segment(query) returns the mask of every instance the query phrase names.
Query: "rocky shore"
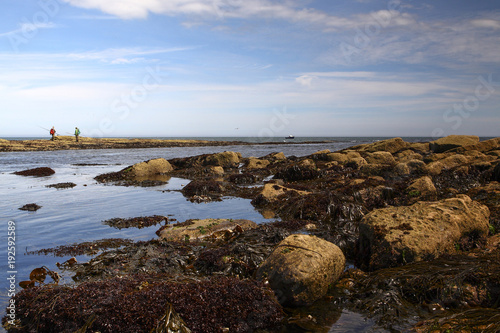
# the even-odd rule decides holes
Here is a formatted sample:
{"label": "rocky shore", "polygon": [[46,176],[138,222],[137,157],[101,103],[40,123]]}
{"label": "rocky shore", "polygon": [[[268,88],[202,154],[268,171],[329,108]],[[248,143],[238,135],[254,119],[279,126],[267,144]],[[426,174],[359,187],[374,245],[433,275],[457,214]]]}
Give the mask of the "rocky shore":
{"label": "rocky shore", "polygon": [[[49,139],[29,140],[14,140],[0,139],[0,152],[15,151],[44,151],[59,150],[82,149],[119,149],[142,148],[180,147],[215,146],[242,145],[257,144],[240,141],[193,140],[177,139],[146,139],[136,138],[132,139],[122,138],[98,138],[80,137],[78,143],[73,136],[56,136],[54,142]],[[277,144],[274,142],[266,142],[266,144]]]}
{"label": "rocky shore", "polygon": [[[127,220],[119,219],[104,222],[118,228],[160,224],[156,239],[144,242],[114,242],[88,243],[39,251],[64,256],[86,253],[93,257],[87,262],[66,261],[55,268],[41,267],[21,284],[27,288],[16,295],[17,321],[12,324],[4,316],[3,323],[8,332],[328,332],[344,309],[371,319],[375,330],[390,332],[500,332],[500,138],[483,141],[474,136],[450,136],[430,142],[412,143],[396,138],[334,152],[326,150],[302,157],[286,156],[278,152],[266,156],[243,158],[236,151],[164,160],[141,161],[120,171],[97,176],[96,181],[118,186],[153,186],[164,183],[172,176],[191,180],[180,192],[189,200],[200,203],[232,197],[248,198],[263,215],[276,218],[276,222],[259,225],[247,220],[213,219],[178,221],[166,216],[139,217]],[[74,273],[75,286],[58,286],[58,269]]]}

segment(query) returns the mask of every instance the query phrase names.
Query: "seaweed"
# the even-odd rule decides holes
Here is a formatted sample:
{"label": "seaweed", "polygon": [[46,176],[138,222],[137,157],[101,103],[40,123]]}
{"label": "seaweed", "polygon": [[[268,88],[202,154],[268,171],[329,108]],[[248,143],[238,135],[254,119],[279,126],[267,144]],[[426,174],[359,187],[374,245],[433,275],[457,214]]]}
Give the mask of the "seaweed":
{"label": "seaweed", "polygon": [[166,275],[147,276],[143,275],[133,275],[123,278],[113,278],[101,281],[83,283],[75,287],[61,286],[49,286],[37,287],[24,290],[15,296],[16,314],[20,322],[16,325],[7,325],[8,317],[4,317],[2,321],[9,333],[18,332],[74,332],[83,327],[102,332],[148,332],[162,324],[171,305],[193,332],[219,332],[226,328],[233,332],[245,332],[273,328],[279,326],[283,317],[283,313],[272,291],[259,282],[225,277],[216,277],[201,280],[185,279],[184,282],[177,281]]}

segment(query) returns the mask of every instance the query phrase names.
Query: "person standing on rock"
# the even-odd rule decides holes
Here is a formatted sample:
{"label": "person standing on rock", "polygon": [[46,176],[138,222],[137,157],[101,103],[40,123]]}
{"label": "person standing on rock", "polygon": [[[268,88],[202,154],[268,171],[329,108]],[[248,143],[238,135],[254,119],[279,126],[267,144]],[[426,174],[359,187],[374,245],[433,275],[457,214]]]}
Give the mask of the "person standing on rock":
{"label": "person standing on rock", "polygon": [[54,141],[55,137],[56,131],[54,127],[54,125],[49,132],[51,136],[51,141]]}
{"label": "person standing on rock", "polygon": [[79,142],[79,136],[81,132],[80,131],[77,126],[76,128],[75,126],[75,133],[74,133],[76,140],[76,142]]}

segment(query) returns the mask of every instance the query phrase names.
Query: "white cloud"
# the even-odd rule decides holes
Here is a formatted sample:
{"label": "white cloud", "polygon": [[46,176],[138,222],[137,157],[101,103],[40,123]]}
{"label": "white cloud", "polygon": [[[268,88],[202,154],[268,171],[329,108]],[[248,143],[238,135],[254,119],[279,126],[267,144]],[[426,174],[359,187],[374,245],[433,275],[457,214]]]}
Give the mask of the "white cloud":
{"label": "white cloud", "polygon": [[500,29],[500,21],[491,19],[476,19],[471,21],[471,24],[474,26],[482,28]]}

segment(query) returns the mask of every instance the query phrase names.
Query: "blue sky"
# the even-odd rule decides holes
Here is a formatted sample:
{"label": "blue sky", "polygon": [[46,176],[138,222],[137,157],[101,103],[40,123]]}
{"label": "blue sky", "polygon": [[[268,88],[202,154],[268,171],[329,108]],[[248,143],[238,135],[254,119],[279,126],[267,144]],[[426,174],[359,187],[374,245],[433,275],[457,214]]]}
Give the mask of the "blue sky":
{"label": "blue sky", "polygon": [[48,127],[55,126],[60,135],[71,134],[77,125],[85,136],[101,137],[132,136],[302,136],[417,136],[436,137],[454,134],[469,134],[483,136],[500,136],[500,1],[482,0],[430,1],[398,0],[125,0],[3,0],[0,24],[0,137],[19,136],[46,136]]}

